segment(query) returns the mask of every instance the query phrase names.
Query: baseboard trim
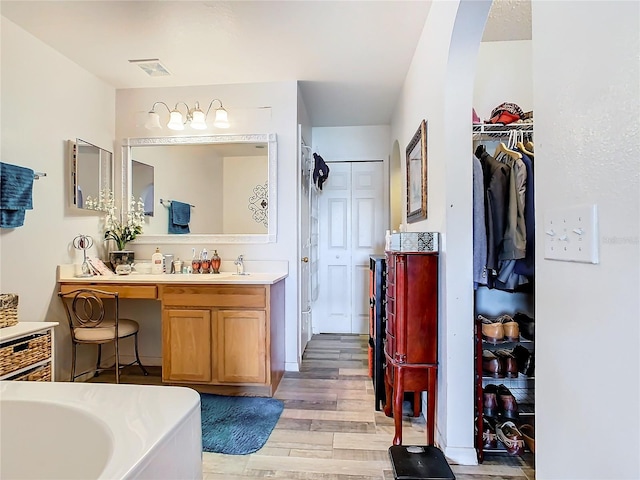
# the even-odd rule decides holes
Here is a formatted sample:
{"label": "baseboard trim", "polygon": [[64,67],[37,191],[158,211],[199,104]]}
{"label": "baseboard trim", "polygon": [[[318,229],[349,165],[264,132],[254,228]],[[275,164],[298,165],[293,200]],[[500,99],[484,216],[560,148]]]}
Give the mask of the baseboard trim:
{"label": "baseboard trim", "polygon": [[285,362],[285,371],[299,372],[299,364],[296,362]]}
{"label": "baseboard trim", "polygon": [[443,450],[446,458],[453,464],[469,466],[478,465],[477,454],[475,448],[463,447],[445,447]]}

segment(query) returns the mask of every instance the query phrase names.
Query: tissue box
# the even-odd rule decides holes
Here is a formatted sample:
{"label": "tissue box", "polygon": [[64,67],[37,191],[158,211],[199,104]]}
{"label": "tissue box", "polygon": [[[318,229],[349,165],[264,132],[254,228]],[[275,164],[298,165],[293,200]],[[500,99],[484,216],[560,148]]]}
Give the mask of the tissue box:
{"label": "tissue box", "polygon": [[392,233],[390,243],[390,251],[411,252],[438,252],[439,248],[439,236],[438,232],[401,232],[399,233]]}

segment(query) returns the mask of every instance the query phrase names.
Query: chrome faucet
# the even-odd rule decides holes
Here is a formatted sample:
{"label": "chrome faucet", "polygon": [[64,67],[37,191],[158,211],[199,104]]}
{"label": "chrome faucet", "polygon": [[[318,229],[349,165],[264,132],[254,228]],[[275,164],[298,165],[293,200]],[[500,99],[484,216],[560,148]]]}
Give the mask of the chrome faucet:
{"label": "chrome faucet", "polygon": [[237,275],[245,275],[244,270],[243,255],[239,255],[237,259],[234,262],[237,268]]}

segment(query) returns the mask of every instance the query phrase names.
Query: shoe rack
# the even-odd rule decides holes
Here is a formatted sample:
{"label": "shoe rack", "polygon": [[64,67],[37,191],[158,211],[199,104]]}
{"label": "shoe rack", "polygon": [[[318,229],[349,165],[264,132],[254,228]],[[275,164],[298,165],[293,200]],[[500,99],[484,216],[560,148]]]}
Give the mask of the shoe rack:
{"label": "shoe rack", "polygon": [[[517,362],[515,356],[509,361],[516,362],[517,370],[508,372],[505,365],[509,360],[495,353],[503,350],[510,352],[517,348],[529,353],[528,357],[535,361],[535,342],[519,336],[518,340],[514,341],[505,340],[494,342],[490,342],[483,339],[482,328],[482,321],[476,317],[475,324],[476,349],[475,353],[476,369],[476,383],[475,387],[476,399],[475,417],[476,421],[476,447],[479,463],[483,462],[485,453],[515,454],[502,441],[496,440],[496,447],[487,447],[483,437],[487,424],[485,420],[492,426],[495,434],[496,427],[507,421],[513,421],[518,429],[523,425],[534,425],[535,411],[535,371],[533,363]],[[491,390],[491,384],[513,395],[517,409],[515,415],[512,405],[509,411],[505,411],[501,403],[499,394],[496,398],[495,408],[490,415],[486,415],[488,405],[485,393]],[[484,367],[483,352],[486,356],[486,351],[494,354],[500,368],[489,371]],[[524,451],[531,451],[524,437],[522,437]]]}

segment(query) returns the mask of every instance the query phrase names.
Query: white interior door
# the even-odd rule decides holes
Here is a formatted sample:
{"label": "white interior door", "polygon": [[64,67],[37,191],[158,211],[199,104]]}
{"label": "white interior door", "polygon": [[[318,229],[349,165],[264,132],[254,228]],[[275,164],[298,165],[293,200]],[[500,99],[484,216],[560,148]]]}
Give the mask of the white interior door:
{"label": "white interior door", "polygon": [[312,196],[313,192],[312,179],[313,162],[310,148],[304,145],[301,135],[301,127],[299,127],[300,149],[299,153],[300,165],[300,184],[301,190],[299,211],[300,215],[299,221],[300,229],[299,247],[300,261],[299,277],[300,281],[299,289],[300,307],[299,350],[298,355],[301,357],[312,334],[311,278],[312,264],[311,242],[312,208]]}
{"label": "white interior door", "polygon": [[364,334],[368,332],[369,300],[368,286],[369,255],[383,250],[384,240],[383,163],[378,162],[329,163],[330,175],[319,196],[319,267],[320,287],[318,299],[314,307],[314,331],[321,333],[353,333]]}

